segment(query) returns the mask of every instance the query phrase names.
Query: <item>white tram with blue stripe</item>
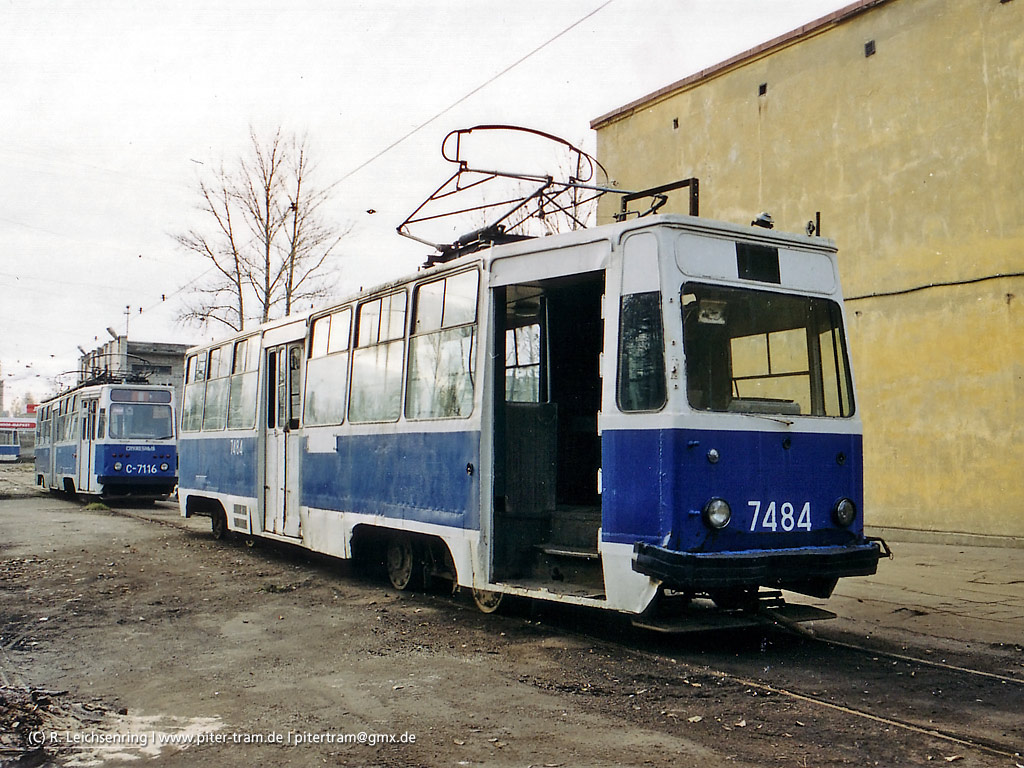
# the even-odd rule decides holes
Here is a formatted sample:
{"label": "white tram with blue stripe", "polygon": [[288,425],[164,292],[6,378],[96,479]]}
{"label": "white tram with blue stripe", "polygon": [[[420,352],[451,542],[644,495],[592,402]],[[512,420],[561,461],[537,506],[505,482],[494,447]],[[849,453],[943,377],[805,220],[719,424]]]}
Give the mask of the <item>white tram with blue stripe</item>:
{"label": "white tram with blue stripe", "polygon": [[17,462],[22,458],[21,449],[21,433],[26,432],[34,432],[36,427],[36,421],[34,416],[27,418],[23,417],[7,418],[0,418],[0,462]]}
{"label": "white tram with blue stripe", "polygon": [[38,407],[35,452],[35,472],[38,485],[49,490],[68,494],[109,498],[129,497],[141,500],[164,500],[173,494],[177,481],[174,392],[173,387],[125,381],[119,383],[85,384],[47,400]]}
{"label": "white tram with blue stripe", "polygon": [[183,515],[210,515],[214,530],[283,541],[344,559],[379,545],[392,583],[401,589],[438,575],[472,591],[482,609],[491,610],[505,593],[651,616],[654,607],[711,600],[725,608],[752,607],[762,587],[827,598],[840,577],[874,574],[883,545],[863,536],[862,437],[847,346],[835,248],[832,241],[669,214],[490,247],[417,273],[298,319],[289,318],[188,353],[180,442],[180,504]]}

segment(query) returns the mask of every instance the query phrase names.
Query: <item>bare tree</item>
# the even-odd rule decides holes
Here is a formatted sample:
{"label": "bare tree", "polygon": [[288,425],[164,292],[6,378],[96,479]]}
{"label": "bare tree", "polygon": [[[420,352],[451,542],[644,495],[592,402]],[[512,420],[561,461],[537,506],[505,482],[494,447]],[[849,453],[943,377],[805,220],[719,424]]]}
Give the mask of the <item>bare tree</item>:
{"label": "bare tree", "polygon": [[276,316],[290,314],[298,302],[314,301],[327,295],[329,287],[325,270],[328,260],[350,228],[330,225],[322,216],[331,188],[318,188],[310,181],[316,166],[310,161],[307,140],[283,136],[280,128],[265,142],[251,128],[249,151],[230,172],[223,167],[209,180],[199,181],[200,211],[206,214],[204,226],[173,236],[182,247],[211,261],[210,278],[197,284],[178,319],[202,325],[216,322],[241,331],[249,321],[264,322]]}
{"label": "bare tree", "polygon": [[321,209],[329,200],[330,189],[316,189],[305,182],[315,169],[309,158],[307,143],[305,139],[292,145],[290,161],[294,198],[289,198],[288,221],[284,231],[287,252],[282,264],[284,291],[285,315],[290,315],[295,300],[324,299],[328,288],[320,278],[322,269],[341,241],[351,231],[350,227],[339,229],[328,225],[321,215]]}
{"label": "bare tree", "polygon": [[199,188],[202,201],[198,207],[213,221],[209,233],[193,229],[184,234],[174,235],[174,239],[185,248],[206,258],[212,263],[212,277],[194,288],[193,297],[186,302],[185,308],[178,316],[184,321],[202,324],[214,320],[236,330],[241,330],[244,324],[246,271],[235,233],[233,217],[235,193],[225,170],[221,167],[212,182],[200,181]]}

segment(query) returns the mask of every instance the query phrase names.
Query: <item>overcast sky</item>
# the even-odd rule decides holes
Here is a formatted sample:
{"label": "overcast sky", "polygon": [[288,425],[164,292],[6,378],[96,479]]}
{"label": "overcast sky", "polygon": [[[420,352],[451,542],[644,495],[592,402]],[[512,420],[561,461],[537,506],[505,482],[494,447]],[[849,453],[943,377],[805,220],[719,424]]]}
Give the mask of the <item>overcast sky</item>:
{"label": "overcast sky", "polygon": [[448,130],[487,123],[510,123],[547,131],[593,152],[592,119],[670,83],[838,9],[850,0],[566,0],[365,2],[350,0],[177,0],[173,2],[0,0],[0,357],[8,407],[29,392],[38,400],[54,392],[57,374],[77,368],[78,351],[108,340],[107,326],[136,340],[193,343],[213,336],[176,323],[181,298],[210,265],[184,252],[171,238],[195,222],[199,174],[246,151],[250,125],[263,135],[277,128],[307,136],[321,185],[337,183],[332,216],[353,228],[336,261],[343,289],[368,286],[416,269],[429,249],[395,235],[395,227],[453,171],[437,151]]}

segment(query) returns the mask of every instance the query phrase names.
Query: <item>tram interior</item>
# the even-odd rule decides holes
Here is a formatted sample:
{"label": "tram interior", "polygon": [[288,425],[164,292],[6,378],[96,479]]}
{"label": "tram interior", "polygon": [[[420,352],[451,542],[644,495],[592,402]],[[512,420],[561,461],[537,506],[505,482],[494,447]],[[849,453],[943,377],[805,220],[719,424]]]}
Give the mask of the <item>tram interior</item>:
{"label": "tram interior", "polygon": [[496,345],[504,350],[505,366],[504,387],[495,392],[495,460],[494,579],[523,586],[544,586],[557,591],[594,597],[603,595],[603,581],[597,547],[602,508],[596,480],[602,459],[597,424],[601,393],[600,360],[603,338],[601,299],[604,289],[603,271],[564,278],[513,285],[502,290],[505,313],[499,318]]}

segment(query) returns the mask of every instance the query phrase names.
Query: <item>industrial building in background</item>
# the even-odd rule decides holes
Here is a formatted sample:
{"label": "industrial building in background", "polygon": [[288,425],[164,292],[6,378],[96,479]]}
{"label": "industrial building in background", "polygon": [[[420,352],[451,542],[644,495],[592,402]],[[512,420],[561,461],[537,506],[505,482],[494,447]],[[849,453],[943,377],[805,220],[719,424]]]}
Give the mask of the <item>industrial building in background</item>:
{"label": "industrial building in background", "polygon": [[79,373],[78,384],[108,380],[123,379],[175,387],[175,412],[179,412],[181,404],[180,384],[184,376],[183,362],[187,344],[133,341],[108,329],[112,340],[88,352],[80,347]]}
{"label": "industrial building in background", "polygon": [[[700,178],[702,216],[746,224],[766,210],[783,231],[815,230],[837,241],[865,436],[865,485],[867,516],[877,526],[1017,539],[1024,536],[1024,318],[1024,130],[1024,0],[863,0],[595,119],[598,157],[620,188],[640,189],[687,177]],[[686,197],[672,198],[662,212],[686,212]],[[603,223],[616,213],[610,201],[598,211]]]}

